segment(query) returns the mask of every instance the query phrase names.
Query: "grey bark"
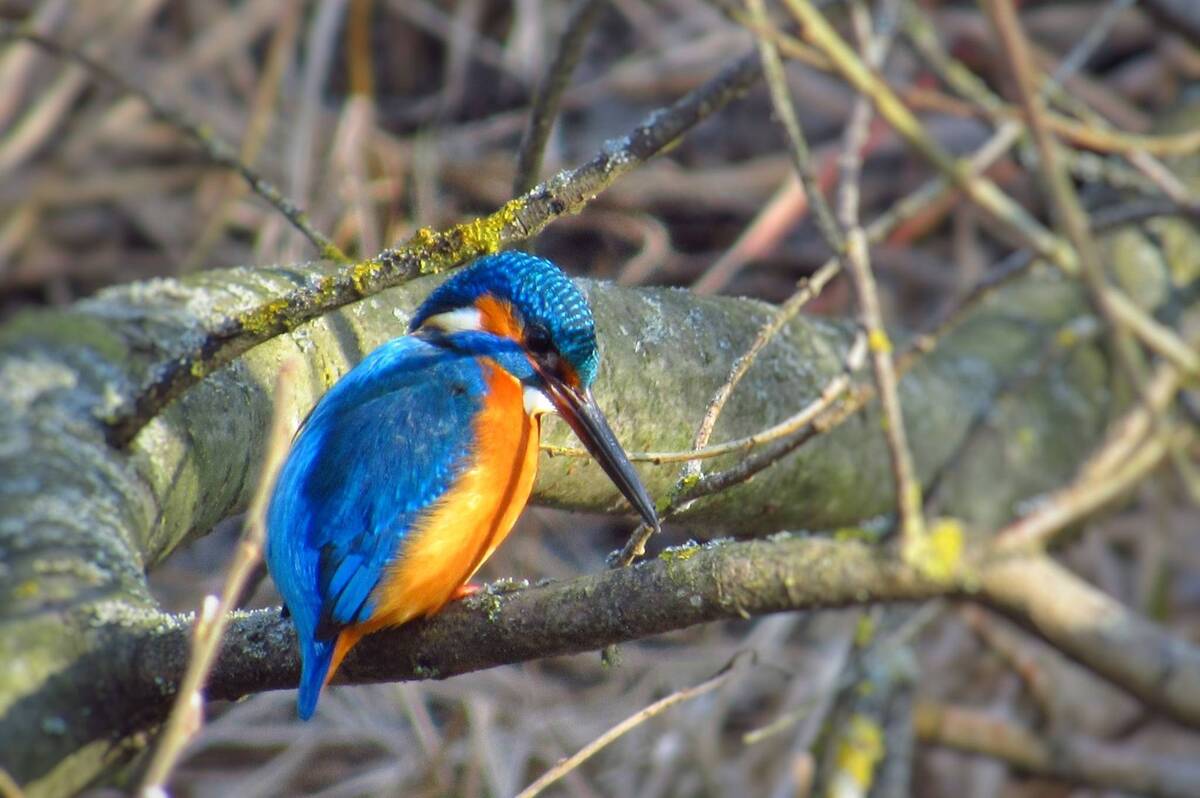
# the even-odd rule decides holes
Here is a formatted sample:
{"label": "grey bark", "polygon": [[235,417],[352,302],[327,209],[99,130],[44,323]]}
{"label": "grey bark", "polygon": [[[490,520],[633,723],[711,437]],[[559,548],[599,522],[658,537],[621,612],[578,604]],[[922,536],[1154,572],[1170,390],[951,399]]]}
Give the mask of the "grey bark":
{"label": "grey bark", "polygon": [[[193,351],[202,330],[321,275],[327,267],[312,264],[284,269],[239,269],[115,288],[66,310],[29,314],[0,329],[0,663],[0,765],[37,794],[57,793],[85,784],[145,743],[144,731],[163,716],[179,671],[163,651],[179,656],[186,621],[161,612],[147,590],[144,574],[173,550],[243,507],[253,486],[271,410],[270,386],[283,359],[298,356],[303,374],[287,406],[296,419],[367,350],[402,331],[409,313],[434,282],[426,277],[357,302],[257,346],[185,393],[145,426],[126,450],[109,446],[104,423],[128,409],[138,387],[179,352]],[[1064,481],[1100,434],[1109,411],[1107,359],[1093,343],[1073,348],[996,405],[994,395],[1044,354],[1047,339],[1086,310],[1075,285],[1039,273],[994,295],[903,380],[902,396],[922,480],[953,464],[941,481],[942,509],[983,530],[1012,515],[1019,501]],[[772,309],[759,302],[585,283],[597,315],[605,360],[597,393],[621,440],[632,450],[686,448],[705,403]],[[889,511],[890,481],[876,415],[867,411],[813,441],[748,483],[699,503],[685,520],[742,533],[837,527]],[[846,324],[799,318],[765,351],[727,409],[713,440],[741,436],[786,417],[810,401],[839,369],[851,332]],[[236,625],[218,677],[275,661],[285,665],[218,695],[294,684],[294,654],[286,623],[252,618]],[[574,510],[619,509],[616,493],[592,464],[567,458],[543,458],[534,500]],[[849,572],[825,597],[796,593],[803,570],[788,570],[753,612],[872,599]],[[615,620],[607,635],[579,638],[564,630],[552,650],[578,650],[715,617],[719,614],[680,616],[659,625]],[[419,669],[372,671],[370,655],[388,639],[381,636],[348,672],[364,679],[432,675]],[[1178,262],[1138,262],[1138,286],[1171,284]],[[674,481],[676,465],[641,469],[651,492],[661,497]],[[523,631],[514,618],[497,624],[501,654]],[[916,598],[934,588],[920,590],[881,592],[881,599]],[[1166,301],[1166,288],[1143,293],[1151,306]],[[551,442],[570,442],[564,427],[550,426]],[[464,656],[461,650],[437,650],[438,663]],[[437,665],[440,676],[469,668]],[[968,458],[958,450],[973,429]]]}

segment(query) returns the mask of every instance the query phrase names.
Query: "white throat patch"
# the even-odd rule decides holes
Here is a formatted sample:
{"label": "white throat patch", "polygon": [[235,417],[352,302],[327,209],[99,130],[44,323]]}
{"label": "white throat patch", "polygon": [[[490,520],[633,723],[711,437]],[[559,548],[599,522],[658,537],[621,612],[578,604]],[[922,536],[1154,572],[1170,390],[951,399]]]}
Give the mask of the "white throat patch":
{"label": "white throat patch", "polygon": [[557,412],[553,404],[543,392],[531,386],[525,386],[523,390],[524,408],[526,413],[531,416],[536,417],[544,414]]}

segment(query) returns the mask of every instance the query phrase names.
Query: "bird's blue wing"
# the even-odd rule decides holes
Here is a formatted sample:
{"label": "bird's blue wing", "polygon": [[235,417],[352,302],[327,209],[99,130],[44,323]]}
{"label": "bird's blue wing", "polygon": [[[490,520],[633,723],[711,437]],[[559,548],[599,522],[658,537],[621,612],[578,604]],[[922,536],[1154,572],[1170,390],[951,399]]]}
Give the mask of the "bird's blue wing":
{"label": "bird's blue wing", "polygon": [[373,611],[371,595],[412,523],[451,486],[469,462],[473,440],[472,420],[481,407],[486,388],[482,370],[476,358],[432,345],[415,337],[404,337],[377,348],[322,398],[300,431],[278,479],[268,516],[268,564],[303,639],[332,639],[341,627],[368,619]]}

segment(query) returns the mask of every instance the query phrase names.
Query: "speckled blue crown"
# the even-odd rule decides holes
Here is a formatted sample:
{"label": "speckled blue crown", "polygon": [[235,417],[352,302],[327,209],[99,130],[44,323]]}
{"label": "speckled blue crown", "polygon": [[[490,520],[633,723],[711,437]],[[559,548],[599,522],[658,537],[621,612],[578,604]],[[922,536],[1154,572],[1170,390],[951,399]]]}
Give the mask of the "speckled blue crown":
{"label": "speckled blue crown", "polygon": [[484,257],[458,272],[434,291],[420,307],[410,323],[410,331],[417,329],[425,320],[438,314],[473,305],[479,297],[489,295],[509,302],[525,324],[538,323],[545,327],[558,351],[573,367],[586,387],[595,379],[599,361],[593,316],[585,298],[565,273],[551,261],[519,251],[508,251]]}

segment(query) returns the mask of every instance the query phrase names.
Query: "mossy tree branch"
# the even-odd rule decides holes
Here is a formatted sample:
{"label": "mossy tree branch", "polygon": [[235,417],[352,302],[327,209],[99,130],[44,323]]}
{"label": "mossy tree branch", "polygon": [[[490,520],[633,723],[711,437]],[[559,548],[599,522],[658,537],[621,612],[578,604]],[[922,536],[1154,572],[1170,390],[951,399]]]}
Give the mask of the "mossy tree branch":
{"label": "mossy tree branch", "polygon": [[[402,331],[408,315],[438,278],[407,279],[535,231],[670,142],[655,126],[516,206],[443,238],[434,235],[398,260],[386,256],[348,272],[326,264],[221,271],[112,289],[67,309],[23,316],[0,328],[0,751],[0,764],[37,794],[59,793],[86,784],[145,743],[144,731],[168,708],[186,649],[187,621],[161,612],[146,588],[145,573],[173,550],[245,505],[256,478],[271,406],[270,387],[285,357],[298,356],[303,374],[287,408],[296,419],[367,350]],[[639,566],[456,606],[428,622],[366,640],[344,671],[354,681],[443,676],[551,654],[580,651],[711,620],[795,609],[949,595],[982,600],[1034,629],[1064,651],[1181,722],[1200,726],[1200,652],[1036,555],[975,563],[939,577],[910,569],[883,549],[807,536],[679,553]],[[1088,307],[1076,281],[1035,272],[983,300],[900,384],[920,479],[943,470],[971,434],[971,457],[942,478],[945,511],[983,532],[1012,517],[1018,502],[1064,483],[1101,436],[1108,416],[1106,354],[1088,341],[1069,348],[1017,397],[996,395]],[[626,446],[641,450],[686,448],[705,403],[771,311],[759,302],[587,283],[606,357],[598,394]],[[876,415],[865,411],[812,440],[749,482],[698,503],[681,520],[742,534],[854,524],[894,505]],[[852,325],[797,318],[764,351],[723,414],[714,441],[744,436],[792,414],[840,372]],[[235,619],[209,694],[228,697],[295,684],[296,659],[289,625],[270,612]],[[1195,273],[1196,231],[1184,225],[1155,231],[1172,256],[1137,258],[1148,242],[1124,240],[1131,275],[1115,276],[1149,310],[1174,302],[1173,313],[1193,313],[1171,286]],[[535,499],[573,509],[610,510],[621,505],[590,462],[544,458]],[[734,68],[680,123],[680,132],[753,79],[754,60]],[[674,468],[643,468],[648,487],[659,495],[673,484]],[[116,447],[112,423],[121,417],[138,419]],[[165,391],[129,415],[149,384]],[[561,425],[549,428],[551,443],[568,439]],[[985,433],[973,430],[981,415],[990,419]]]}
{"label": "mossy tree branch", "polygon": [[[8,663],[0,684],[0,764],[43,792],[85,783],[142,739],[133,733],[155,719],[172,692],[170,653],[182,622],[159,611],[145,586],[144,572],[182,543],[244,506],[255,479],[271,405],[269,387],[286,356],[299,356],[303,370],[288,408],[296,420],[363,353],[402,330],[410,310],[439,278],[420,279],[322,317],[252,349],[187,392],[155,417],[125,449],[111,448],[104,436],[105,403],[129,390],[126,365],[146,351],[194,339],[207,320],[319,278],[326,266],[319,264],[280,270],[235,270],[110,290],[69,310],[25,316],[0,331],[0,475],[5,513],[0,529],[0,660]],[[606,352],[598,394],[626,445],[637,450],[686,447],[702,407],[771,310],[760,302],[586,283]],[[942,466],[1006,380],[1086,306],[1073,281],[1034,275],[985,301],[902,381],[906,405],[913,408],[915,457],[924,477]],[[477,646],[441,646],[440,624],[482,623],[467,607],[403,635],[427,634],[419,663],[443,675],[535,655],[522,641],[539,640],[536,653],[580,650],[741,612],[728,603],[701,601],[701,612],[667,602],[670,563],[662,571],[622,571],[500,601],[505,614],[471,634],[491,635]],[[948,510],[985,529],[1010,516],[1017,500],[1063,483],[1102,432],[1107,409],[1097,401],[1108,372],[1101,352],[1081,344],[1013,403],[995,412],[994,433],[975,441],[971,465],[950,475]],[[875,415],[859,414],[735,489],[700,502],[684,520],[744,532],[839,526],[885,511],[893,504]],[[851,325],[797,318],[761,355],[716,430],[716,440],[740,436],[777,421],[807,403],[841,369]],[[712,582],[750,613],[871,598],[914,599],[950,588],[887,569],[897,587],[876,594],[859,589],[892,565],[887,554],[866,550],[875,564],[823,587],[809,564],[756,576],[746,554],[774,549],[719,549],[703,563],[732,575]],[[236,622],[213,688],[217,696],[293,683],[290,632],[276,617],[258,614]],[[619,503],[592,464],[568,458],[544,458],[536,499],[575,509],[609,510]],[[390,678],[388,637],[380,637],[346,671],[358,680]],[[586,607],[673,607],[637,620],[621,613],[587,621]],[[773,574],[787,590],[742,599],[730,580],[752,584]],[[666,490],[675,476],[670,464],[642,470],[652,491]],[[645,604],[586,598],[600,588],[645,596]],[[867,555],[852,547],[828,562],[827,568]],[[549,427],[551,441],[568,440],[564,428]],[[532,618],[552,624],[533,636]],[[282,663],[263,672],[263,658]]]}
{"label": "mossy tree branch", "polygon": [[181,347],[164,348],[144,364],[129,395],[105,419],[109,443],[124,447],[150,418],[189,387],[253,347],[321,315],[423,275],[431,275],[534,236],[557,217],[580,210],[610,184],[676,142],[682,135],[741,95],[759,76],[758,60],[746,56],[671,105],[654,112],[625,137],[612,142],[588,162],[554,176],[489,214],[438,232],[423,228],[407,243],[368,260],[331,269],[211,321]]}

